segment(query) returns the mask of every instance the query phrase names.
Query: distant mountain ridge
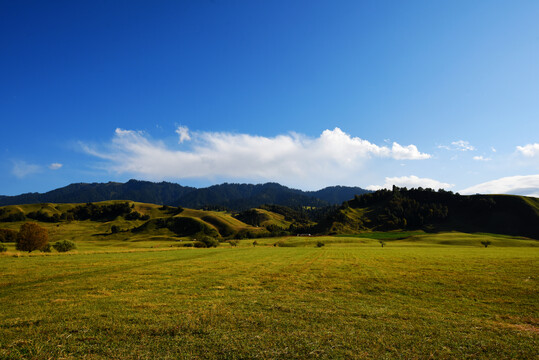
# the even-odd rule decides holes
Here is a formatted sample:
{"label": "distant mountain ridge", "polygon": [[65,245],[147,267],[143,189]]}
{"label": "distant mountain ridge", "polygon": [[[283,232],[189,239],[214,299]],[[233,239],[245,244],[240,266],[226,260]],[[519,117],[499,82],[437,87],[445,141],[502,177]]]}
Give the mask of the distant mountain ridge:
{"label": "distant mountain ridge", "polygon": [[132,179],[125,183],[112,182],[104,183],[76,183],[44,193],[28,193],[15,196],[0,196],[0,206],[37,203],[81,203],[114,200],[128,200],[148,203],[196,208],[211,207],[225,207],[231,210],[243,210],[265,204],[272,204],[288,206],[308,206],[319,207],[338,204],[370,191],[357,187],[334,186],[315,191],[305,191],[294,189],[276,183],[256,184],[232,184],[226,183],[199,189],[168,182],[161,182],[157,183]]}

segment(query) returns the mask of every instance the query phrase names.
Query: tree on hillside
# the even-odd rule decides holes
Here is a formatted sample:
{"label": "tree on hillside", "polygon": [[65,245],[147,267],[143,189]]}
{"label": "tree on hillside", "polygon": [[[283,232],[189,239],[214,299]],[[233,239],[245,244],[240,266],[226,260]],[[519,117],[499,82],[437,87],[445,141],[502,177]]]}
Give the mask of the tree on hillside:
{"label": "tree on hillside", "polygon": [[485,240],[481,241],[481,243],[486,249],[490,244],[491,246],[491,241],[489,240]]}
{"label": "tree on hillside", "polygon": [[29,222],[22,225],[19,232],[17,236],[16,245],[16,250],[26,251],[30,252],[34,250],[39,250],[43,249],[47,246],[48,242],[48,231],[44,228],[40,226],[37,223]]}

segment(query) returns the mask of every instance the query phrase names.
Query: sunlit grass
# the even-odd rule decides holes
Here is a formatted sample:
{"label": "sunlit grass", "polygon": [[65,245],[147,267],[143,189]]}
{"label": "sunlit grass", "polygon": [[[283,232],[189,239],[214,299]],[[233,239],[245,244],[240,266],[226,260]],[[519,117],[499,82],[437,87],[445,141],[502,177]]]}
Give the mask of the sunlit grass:
{"label": "sunlit grass", "polygon": [[[252,240],[242,240],[236,249],[225,243],[215,249],[170,248],[171,242],[111,240],[109,246],[99,241],[78,242],[78,253],[26,256],[0,256],[0,301],[0,358],[318,358],[532,358],[536,354],[539,326],[537,282],[539,248],[535,247],[482,247],[474,236],[452,233],[414,241],[394,240],[382,248],[376,239],[321,237],[312,238],[290,237],[281,241],[297,243],[295,247],[274,247],[275,239],[257,239],[258,245],[253,247]],[[448,239],[468,241],[464,246],[439,244]],[[323,241],[327,245],[317,249],[312,241]],[[530,244],[535,241],[515,239]]]}

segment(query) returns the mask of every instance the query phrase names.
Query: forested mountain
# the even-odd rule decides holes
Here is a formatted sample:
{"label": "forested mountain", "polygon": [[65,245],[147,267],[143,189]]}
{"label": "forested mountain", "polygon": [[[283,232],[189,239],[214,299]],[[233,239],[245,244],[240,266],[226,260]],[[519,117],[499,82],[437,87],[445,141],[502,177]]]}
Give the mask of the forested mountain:
{"label": "forested mountain", "polygon": [[371,191],[363,189],[359,187],[335,186],[331,186],[317,191],[310,191],[306,192],[307,195],[323,200],[331,204],[341,204],[345,201],[349,200],[353,198],[357,195],[361,195],[366,193],[370,193]]}
{"label": "forested mountain", "polygon": [[0,206],[5,205],[40,203],[81,203],[114,200],[126,200],[163,205],[181,206],[191,208],[225,208],[239,211],[266,204],[273,204],[294,207],[322,207],[341,203],[367,191],[358,187],[352,187],[336,186],[310,192],[294,189],[275,183],[257,184],[232,184],[226,183],[199,189],[168,182],[155,183],[146,181],[130,180],[125,183],[110,182],[106,183],[78,183],[44,193],[29,193],[16,196],[0,196]]}
{"label": "forested mountain", "polygon": [[484,232],[513,235],[525,236],[539,239],[539,198],[509,195],[480,195],[464,196],[443,190],[435,191],[431,189],[409,189],[395,187],[391,190],[380,190],[372,193],[356,196],[351,200],[344,203],[318,224],[317,231],[325,233],[355,233],[368,230],[422,229],[428,231],[445,231]]}
{"label": "forested mountain", "polygon": [[110,182],[106,183],[76,183],[44,193],[28,193],[16,196],[6,196],[0,197],[0,205],[9,205],[39,203],[79,203],[94,202],[112,200],[129,200],[148,203],[159,204],[171,204],[179,198],[187,193],[197,189],[195,188],[182,186],[178,184],[166,182],[157,183],[145,181],[131,180],[125,183]]}
{"label": "forested mountain", "polygon": [[223,207],[232,210],[243,210],[259,206],[265,204],[275,204],[293,207],[309,206],[312,207],[322,207],[330,205],[330,203],[310,195],[303,191],[289,188],[276,183],[270,183],[254,185],[252,184],[226,184],[216,185],[191,192],[180,198],[173,205],[191,208],[201,208],[209,206],[218,207]]}

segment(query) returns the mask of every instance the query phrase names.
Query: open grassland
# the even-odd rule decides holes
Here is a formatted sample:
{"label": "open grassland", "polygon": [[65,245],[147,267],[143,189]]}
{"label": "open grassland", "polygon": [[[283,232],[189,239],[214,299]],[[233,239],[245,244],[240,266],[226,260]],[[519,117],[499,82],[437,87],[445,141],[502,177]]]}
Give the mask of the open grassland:
{"label": "open grassland", "polygon": [[[190,358],[367,358],[435,358],[530,359],[536,357],[539,337],[539,297],[538,293],[539,253],[537,241],[487,235],[410,233],[385,237],[386,246],[382,249],[374,233],[366,237],[293,237],[280,240],[290,247],[274,247],[275,239],[256,239],[260,246],[252,247],[252,240],[243,240],[236,249],[224,244],[215,249],[169,248],[171,242],[110,240],[108,247],[103,240],[80,242],[76,253],[44,255],[16,254],[12,249],[0,258],[0,358],[87,358],[91,359]],[[481,237],[490,237],[494,245],[485,249],[478,244]],[[319,249],[313,245],[322,240],[326,245]],[[499,246],[504,242],[523,246]]]}

